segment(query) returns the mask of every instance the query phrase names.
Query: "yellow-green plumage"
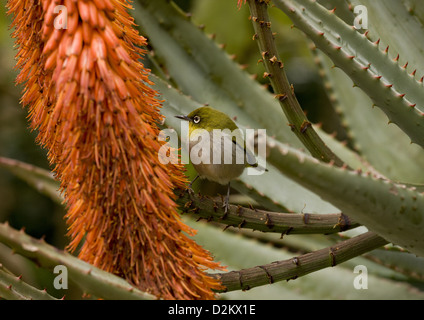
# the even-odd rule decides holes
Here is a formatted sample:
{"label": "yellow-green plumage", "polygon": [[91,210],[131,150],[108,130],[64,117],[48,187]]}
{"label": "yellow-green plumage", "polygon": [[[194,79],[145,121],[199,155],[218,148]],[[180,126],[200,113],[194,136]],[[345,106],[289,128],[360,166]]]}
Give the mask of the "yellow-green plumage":
{"label": "yellow-green plumage", "polygon": [[[195,123],[194,121],[190,121],[189,125],[190,139],[190,152],[195,145],[203,141],[197,141],[196,137],[194,134],[196,129],[203,129],[210,132],[210,144],[211,156],[217,152],[213,147],[213,129],[228,129],[237,135],[240,140],[241,135],[236,124],[224,113],[209,107],[202,107],[191,112],[188,116],[190,118],[199,117],[200,119],[199,123]],[[204,163],[194,164],[193,165],[201,179],[207,178],[209,180],[217,182],[225,185],[242,174],[245,167],[245,163],[237,164],[236,155],[237,146],[233,142],[231,148],[232,160],[230,164],[224,163],[224,155],[226,151],[223,140],[220,144],[221,150],[221,158],[218,164],[213,163],[212,158],[209,164]],[[232,139],[237,139],[235,135]]]}
{"label": "yellow-green plumage", "polygon": [[193,120],[196,115],[200,118],[200,123],[195,123],[192,121],[190,121],[189,126],[190,130],[197,129],[204,129],[208,131],[215,129],[228,129],[232,131],[238,129],[238,128],[234,121],[224,113],[210,107],[201,107],[191,112],[187,117]]}

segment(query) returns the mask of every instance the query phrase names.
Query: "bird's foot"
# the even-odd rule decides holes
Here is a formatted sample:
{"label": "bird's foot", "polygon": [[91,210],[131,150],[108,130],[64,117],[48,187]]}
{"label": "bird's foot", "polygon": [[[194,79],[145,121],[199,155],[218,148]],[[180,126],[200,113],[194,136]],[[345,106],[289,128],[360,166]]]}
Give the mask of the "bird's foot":
{"label": "bird's foot", "polygon": [[228,183],[227,190],[227,194],[224,201],[223,202],[224,213],[224,217],[228,214],[229,210],[229,204],[230,188],[230,183]]}
{"label": "bird's foot", "polygon": [[194,190],[192,188],[193,183],[200,177],[198,176],[196,176],[193,181],[192,181],[188,184],[187,191],[191,197],[192,196],[194,195]]}
{"label": "bird's foot", "polygon": [[223,202],[222,208],[224,209],[224,214],[226,215],[229,211],[229,198],[228,200],[227,196]]}
{"label": "bird's foot", "polygon": [[192,190],[191,186],[189,186],[186,188],[186,192],[191,196],[193,196],[195,193],[193,189]]}

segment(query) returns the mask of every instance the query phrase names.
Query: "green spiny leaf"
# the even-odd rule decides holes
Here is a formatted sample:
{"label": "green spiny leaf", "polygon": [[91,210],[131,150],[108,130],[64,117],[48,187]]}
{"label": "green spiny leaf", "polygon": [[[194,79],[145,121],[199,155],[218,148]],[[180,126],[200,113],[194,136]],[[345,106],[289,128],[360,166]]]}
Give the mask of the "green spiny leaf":
{"label": "green spiny leaf", "polygon": [[405,252],[394,251],[384,250],[376,250],[371,253],[366,255],[368,258],[396,271],[407,276],[412,279],[416,279],[424,282],[424,258],[420,257],[417,257],[413,254]]}
{"label": "green spiny leaf", "polygon": [[424,24],[424,3],[420,0],[402,0],[402,1],[407,9],[407,10],[411,15],[412,16],[420,21],[423,26]]}
{"label": "green spiny leaf", "polygon": [[59,192],[60,185],[54,178],[53,174],[49,171],[17,160],[8,158],[0,157],[0,166],[14,174],[18,177],[25,181],[31,186],[35,188],[35,189],[49,197],[54,201],[60,204],[64,203],[63,202],[63,198]]}
{"label": "green spiny leaf", "polygon": [[[408,63],[407,70],[411,74],[415,69],[419,78],[424,74],[424,62],[422,58],[424,54],[424,26],[422,22],[414,18],[402,2],[397,0],[374,1],[364,0],[351,0],[352,6],[362,5],[367,8],[369,37],[376,41],[380,39],[380,47],[390,46],[389,53],[390,57],[396,59],[399,66],[403,66]],[[415,74],[411,77],[415,78]]]}
{"label": "green spiny leaf", "polygon": [[368,96],[358,87],[353,87],[351,79],[341,70],[332,66],[331,60],[321,52],[317,51],[316,54],[321,63],[327,85],[332,89],[331,95],[337,102],[337,106],[349,133],[354,145],[359,151],[363,157],[369,161],[372,165],[384,175],[396,181],[403,181],[424,182],[424,175],[422,175],[422,169],[424,166],[424,151],[420,146],[409,143],[409,139],[397,126],[391,125],[387,126],[384,114],[377,108],[372,108],[372,102]]}
{"label": "green spiny leaf", "polygon": [[57,265],[63,265],[67,267],[69,278],[72,280],[86,292],[100,298],[109,299],[153,299],[150,295],[140,291],[121,278],[97,268],[79,259],[64,251],[59,250],[51,246],[42,240],[38,240],[31,237],[22,232],[15,230],[6,224],[0,224],[0,242],[8,246],[21,255],[36,262],[41,266],[52,270]]}
{"label": "green spiny leaf", "polygon": [[410,137],[412,142],[424,147],[424,91],[421,84],[407,73],[407,71],[390,58],[385,50],[380,50],[377,44],[371,42],[363,35],[356,31],[354,27],[349,26],[335,15],[314,1],[306,0],[293,1],[289,0],[276,0],[275,4],[289,16],[297,26],[311,38],[319,48],[329,56],[337,66],[347,73],[356,84],[369,95],[376,105],[381,108],[392,122],[396,124]]}
{"label": "green spiny leaf", "polygon": [[40,290],[30,285],[23,281],[22,277],[17,277],[8,271],[0,264],[0,298],[10,300],[57,300],[57,299],[48,294],[45,290]]}
{"label": "green spiny leaf", "polygon": [[379,234],[387,240],[399,245],[420,256],[424,256],[424,240],[422,236],[422,229],[424,225],[424,194],[404,185],[395,183],[380,176],[376,176],[370,172],[352,171],[322,163],[299,151],[286,146],[276,144],[272,149],[268,160],[286,175],[317,194],[337,207],[345,214],[353,218],[371,230]]}

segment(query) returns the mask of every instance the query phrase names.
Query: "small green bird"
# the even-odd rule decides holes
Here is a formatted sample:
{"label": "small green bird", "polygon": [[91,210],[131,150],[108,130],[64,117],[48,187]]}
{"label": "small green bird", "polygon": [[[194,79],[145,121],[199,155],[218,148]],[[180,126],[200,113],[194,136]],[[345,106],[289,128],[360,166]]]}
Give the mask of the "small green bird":
{"label": "small green bird", "polygon": [[254,155],[247,148],[241,132],[233,120],[224,113],[210,107],[202,107],[193,111],[186,116],[182,115],[174,116],[180,119],[189,121],[189,148],[190,160],[198,174],[194,180],[189,184],[189,188],[198,178],[207,179],[228,186],[227,193],[223,206],[226,214],[229,208],[230,181],[240,176],[246,167],[253,167],[268,171],[259,166]]}

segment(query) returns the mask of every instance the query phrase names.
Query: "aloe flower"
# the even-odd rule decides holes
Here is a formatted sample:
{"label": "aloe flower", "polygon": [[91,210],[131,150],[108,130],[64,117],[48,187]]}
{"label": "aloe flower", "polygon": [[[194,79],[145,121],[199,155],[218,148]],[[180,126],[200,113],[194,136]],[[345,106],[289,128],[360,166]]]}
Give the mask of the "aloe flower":
{"label": "aloe flower", "polygon": [[38,130],[38,142],[48,150],[48,158],[61,185],[67,207],[68,234],[71,240],[68,249],[79,252],[79,258],[105,270],[121,276],[139,288],[164,299],[214,299],[213,290],[220,289],[220,283],[206,274],[204,270],[220,268],[209,253],[184,234],[193,235],[195,231],[182,223],[178,214],[173,189],[185,187],[186,180],[181,164],[161,164],[157,154],[163,142],[158,141],[159,130],[156,124],[164,119],[159,112],[161,105],[156,91],[150,88],[149,72],[139,60],[143,56],[146,39],[139,35],[127,10],[131,8],[127,1],[104,0],[62,0],[62,11],[58,10],[59,1],[47,0],[8,0],[9,13],[14,15],[13,25],[17,48],[17,68],[21,69],[16,82],[25,84],[21,104],[28,106],[31,129]]}

